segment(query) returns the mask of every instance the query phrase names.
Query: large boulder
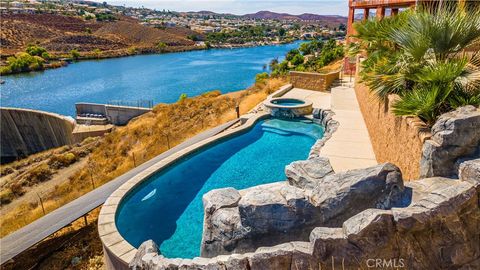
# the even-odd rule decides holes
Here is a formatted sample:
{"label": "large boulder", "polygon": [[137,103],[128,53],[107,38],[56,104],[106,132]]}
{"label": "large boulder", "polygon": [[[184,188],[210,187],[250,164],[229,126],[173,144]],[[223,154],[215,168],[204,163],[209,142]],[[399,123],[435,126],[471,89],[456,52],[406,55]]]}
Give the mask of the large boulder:
{"label": "large boulder", "polygon": [[458,165],[463,159],[468,158],[480,157],[480,110],[472,106],[465,106],[451,112],[441,115],[432,128],[432,134],[431,139],[426,141],[423,146],[421,163],[420,164],[420,174],[421,178],[437,176],[450,177],[456,177],[458,172]]}
{"label": "large boulder", "polygon": [[335,173],[330,163],[328,158],[324,157],[316,157],[311,159],[293,162],[285,167],[285,173],[290,184],[297,187],[305,189],[305,188],[310,189],[314,187],[320,180],[329,175]]}
{"label": "large boulder", "polygon": [[480,159],[476,159],[472,160],[466,161],[460,164],[459,171],[459,176],[460,180],[469,182],[474,185],[476,186],[480,186]]}
{"label": "large boulder", "polygon": [[[387,163],[364,169],[359,169],[336,174],[328,173],[309,166],[316,163],[296,163],[300,168],[295,175],[296,179],[305,179],[294,182],[296,186],[283,182],[259,186],[240,191],[241,199],[230,207],[222,207],[212,212],[209,208],[205,209],[204,229],[201,250],[201,256],[208,257],[239,252],[249,252],[261,246],[269,246],[286,242],[307,239],[311,230],[317,226],[339,226],[348,218],[368,208],[388,209],[395,205],[402,198],[403,190],[403,182],[400,171],[395,165]],[[204,201],[211,201],[211,196],[215,195],[218,201],[229,200],[218,198],[218,195],[223,193],[214,192],[205,194]],[[228,198],[233,196],[229,194],[223,195]],[[311,172],[305,176],[306,171]],[[229,191],[236,194],[234,190]]]}

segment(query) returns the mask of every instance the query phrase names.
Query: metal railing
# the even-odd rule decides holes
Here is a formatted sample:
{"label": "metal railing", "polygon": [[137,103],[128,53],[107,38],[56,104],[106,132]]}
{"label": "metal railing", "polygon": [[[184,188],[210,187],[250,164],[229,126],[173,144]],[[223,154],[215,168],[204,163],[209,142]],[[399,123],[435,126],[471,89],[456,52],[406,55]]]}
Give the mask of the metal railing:
{"label": "metal railing", "polygon": [[111,100],[106,103],[107,105],[122,106],[134,107],[141,108],[153,108],[154,104],[153,100],[138,100],[134,101],[116,100]]}

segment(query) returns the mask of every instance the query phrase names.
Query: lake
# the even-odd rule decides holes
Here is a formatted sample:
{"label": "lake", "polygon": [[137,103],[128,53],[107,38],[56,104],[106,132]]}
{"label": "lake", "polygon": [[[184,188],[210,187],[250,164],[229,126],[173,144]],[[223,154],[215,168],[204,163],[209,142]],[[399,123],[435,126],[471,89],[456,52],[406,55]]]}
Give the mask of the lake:
{"label": "lake", "polygon": [[106,103],[113,101],[119,101],[135,103],[139,100],[151,100],[155,103],[171,103],[177,101],[182,92],[191,97],[212,90],[221,90],[222,94],[244,89],[252,85],[256,74],[265,71],[263,67],[275,58],[282,59],[286,52],[299,46],[299,42],[289,44],[232,49],[217,49],[185,52],[165,54],[143,55],[109,59],[77,62],[62,68],[24,74],[20,74],[2,77],[5,82],[0,88],[0,94],[1,106],[27,108],[74,116],[75,112],[74,103],[81,102]]}

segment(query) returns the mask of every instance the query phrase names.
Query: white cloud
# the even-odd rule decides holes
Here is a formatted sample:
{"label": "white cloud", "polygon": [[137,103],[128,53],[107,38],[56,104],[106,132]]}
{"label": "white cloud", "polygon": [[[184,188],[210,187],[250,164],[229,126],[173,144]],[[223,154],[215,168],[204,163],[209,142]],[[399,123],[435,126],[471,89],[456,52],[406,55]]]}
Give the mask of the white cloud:
{"label": "white cloud", "polygon": [[217,12],[239,14],[253,13],[262,10],[267,10],[277,12],[283,12],[292,14],[311,13],[326,15],[347,15],[348,11],[348,0],[305,0],[301,1],[297,0],[258,1],[254,0],[187,0],[183,1],[165,0],[112,0],[107,2],[114,5],[123,5],[137,7],[145,6],[149,8],[164,9],[178,11],[194,11],[207,10]]}

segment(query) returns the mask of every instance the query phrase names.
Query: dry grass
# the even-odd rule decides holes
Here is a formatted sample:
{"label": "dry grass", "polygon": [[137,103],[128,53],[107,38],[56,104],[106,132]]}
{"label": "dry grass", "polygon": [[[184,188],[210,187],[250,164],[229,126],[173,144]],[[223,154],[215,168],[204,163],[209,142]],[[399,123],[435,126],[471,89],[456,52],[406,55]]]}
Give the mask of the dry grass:
{"label": "dry grass", "polygon": [[327,73],[340,70],[342,66],[343,62],[343,58],[342,60],[339,60],[324,67],[317,71],[320,73]]}
{"label": "dry grass", "polygon": [[[245,91],[223,95],[216,91],[193,98],[188,98],[184,101],[173,104],[158,104],[152,112],[144,115],[130,122],[127,126],[118,128],[103,138],[89,156],[88,165],[78,171],[66,183],[56,186],[55,190],[43,197],[45,209],[47,213],[71,201],[92,190],[91,178],[92,176],[97,187],[123,174],[134,167],[134,161],[137,166],[195,135],[203,131],[236,118],[235,107],[238,103],[242,114],[248,112],[268,95],[287,82],[285,78],[274,78],[258,84]],[[43,215],[40,205],[36,204],[22,204],[3,216],[0,225],[0,236],[4,236],[30,223]]]}

